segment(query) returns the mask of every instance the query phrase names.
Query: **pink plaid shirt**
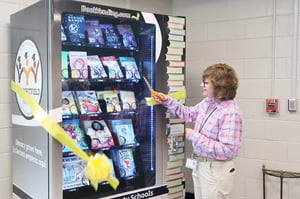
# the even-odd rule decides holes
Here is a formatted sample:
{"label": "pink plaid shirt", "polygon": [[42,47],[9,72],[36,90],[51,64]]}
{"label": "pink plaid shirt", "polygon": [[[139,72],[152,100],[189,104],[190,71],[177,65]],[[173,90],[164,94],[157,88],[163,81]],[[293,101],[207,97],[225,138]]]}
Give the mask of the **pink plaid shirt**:
{"label": "pink plaid shirt", "polygon": [[208,98],[203,99],[201,102],[194,106],[190,107],[185,106],[176,100],[168,96],[168,100],[163,103],[170,111],[187,122],[194,122],[195,126],[193,132],[189,138],[193,145],[194,149],[194,153],[198,156],[206,157],[218,160],[230,160],[237,157],[241,146],[242,124],[242,114],[237,104],[234,100],[228,100],[215,103],[212,99]]}

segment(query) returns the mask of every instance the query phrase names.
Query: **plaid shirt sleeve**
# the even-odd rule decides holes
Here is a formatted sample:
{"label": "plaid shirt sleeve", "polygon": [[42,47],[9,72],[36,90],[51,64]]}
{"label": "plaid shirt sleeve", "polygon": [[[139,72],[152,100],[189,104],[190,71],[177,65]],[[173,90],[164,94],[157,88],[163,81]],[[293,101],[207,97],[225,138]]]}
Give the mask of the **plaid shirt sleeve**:
{"label": "plaid shirt sleeve", "polygon": [[199,108],[203,102],[201,102],[198,104],[194,106],[189,107],[182,104],[175,99],[174,99],[169,96],[168,95],[168,100],[164,102],[163,103],[164,106],[167,107],[169,111],[175,114],[187,122],[195,122],[198,116],[199,112]]}

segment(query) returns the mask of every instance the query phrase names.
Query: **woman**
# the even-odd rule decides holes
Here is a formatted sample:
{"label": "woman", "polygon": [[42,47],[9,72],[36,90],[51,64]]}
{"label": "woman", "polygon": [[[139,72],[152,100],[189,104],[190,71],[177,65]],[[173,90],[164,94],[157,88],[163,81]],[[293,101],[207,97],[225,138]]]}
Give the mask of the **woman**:
{"label": "woman", "polygon": [[186,139],[192,142],[193,148],[193,158],[188,158],[189,166],[194,165],[192,174],[194,186],[195,199],[228,199],[232,189],[235,172],[235,167],[233,159],[237,157],[241,145],[242,125],[242,115],[238,105],[234,99],[236,95],[236,91],[238,86],[238,79],[233,68],[225,64],[215,64],[205,69],[202,76],[203,81],[201,85],[205,97],[201,102],[194,106],[190,107],[183,105],[176,100],[162,93],[154,91],[152,93],[155,100],[162,104],[179,117],[184,119],[187,122],[195,122],[195,129],[186,128]]}

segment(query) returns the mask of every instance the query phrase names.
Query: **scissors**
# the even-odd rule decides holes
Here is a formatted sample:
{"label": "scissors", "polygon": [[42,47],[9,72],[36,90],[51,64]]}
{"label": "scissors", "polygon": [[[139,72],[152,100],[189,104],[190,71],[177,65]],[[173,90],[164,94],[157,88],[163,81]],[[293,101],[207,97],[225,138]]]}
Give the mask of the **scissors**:
{"label": "scissors", "polygon": [[153,90],[148,80],[143,76],[142,76],[145,82],[147,87],[148,87],[149,90],[152,95],[157,95],[157,92]]}

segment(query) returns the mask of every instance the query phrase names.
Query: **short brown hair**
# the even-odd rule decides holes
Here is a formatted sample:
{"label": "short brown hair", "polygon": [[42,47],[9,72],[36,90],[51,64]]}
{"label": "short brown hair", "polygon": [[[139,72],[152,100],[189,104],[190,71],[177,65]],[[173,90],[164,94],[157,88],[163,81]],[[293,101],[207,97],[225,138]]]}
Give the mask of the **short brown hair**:
{"label": "short brown hair", "polygon": [[235,70],[230,66],[226,64],[224,64],[218,63],[220,64],[215,64],[210,66],[205,69],[202,76],[203,80],[207,79],[208,78],[210,79],[214,90],[214,94],[215,100],[219,101],[229,100],[234,99],[236,95],[236,91],[238,87],[238,79]]}

